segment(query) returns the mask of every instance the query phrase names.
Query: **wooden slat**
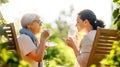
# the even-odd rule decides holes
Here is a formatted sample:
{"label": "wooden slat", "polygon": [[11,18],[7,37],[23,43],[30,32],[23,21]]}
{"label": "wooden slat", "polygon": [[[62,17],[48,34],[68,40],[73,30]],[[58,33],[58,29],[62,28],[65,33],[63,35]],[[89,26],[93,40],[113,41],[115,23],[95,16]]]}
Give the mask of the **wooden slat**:
{"label": "wooden slat", "polygon": [[99,39],[106,40],[118,40],[118,38],[116,37],[99,37]]}
{"label": "wooden slat", "polygon": [[13,50],[17,51],[15,49],[17,48],[14,46],[8,46],[9,50]]}
{"label": "wooden slat", "polygon": [[[95,54],[105,54],[105,55],[109,53],[109,51],[97,51],[96,49]],[[93,57],[94,57],[94,56],[93,55]]]}
{"label": "wooden slat", "polygon": [[100,47],[112,47],[112,44],[114,43],[98,43],[97,46]]}
{"label": "wooden slat", "polygon": [[5,32],[8,34],[12,34],[12,32]]}
{"label": "wooden slat", "polygon": [[[115,35],[116,37],[117,33],[116,34],[117,30],[108,29],[104,29],[104,30],[99,28],[99,31],[101,35],[99,36],[103,35],[108,36],[108,35],[112,36]],[[107,33],[106,34],[106,32],[107,32]]]}
{"label": "wooden slat", "polygon": [[101,43],[105,43],[112,44],[113,42],[114,41],[109,41],[99,40],[96,42]]}
{"label": "wooden slat", "polygon": [[108,51],[112,48],[110,47],[98,47],[100,46],[96,47],[96,50],[103,50]]}
{"label": "wooden slat", "polygon": [[10,36],[8,35],[9,38],[13,38],[13,36]]}

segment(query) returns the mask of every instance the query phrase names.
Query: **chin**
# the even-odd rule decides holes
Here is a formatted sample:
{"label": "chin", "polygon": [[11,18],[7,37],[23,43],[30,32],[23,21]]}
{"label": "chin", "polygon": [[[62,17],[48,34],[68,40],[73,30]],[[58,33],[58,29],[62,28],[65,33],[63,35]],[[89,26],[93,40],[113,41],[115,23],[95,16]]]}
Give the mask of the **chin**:
{"label": "chin", "polygon": [[40,32],[38,31],[33,34],[38,34]]}
{"label": "chin", "polygon": [[78,29],[78,32],[82,32],[81,28],[79,31]]}
{"label": "chin", "polygon": [[80,31],[82,30],[79,28],[77,28],[78,33]]}

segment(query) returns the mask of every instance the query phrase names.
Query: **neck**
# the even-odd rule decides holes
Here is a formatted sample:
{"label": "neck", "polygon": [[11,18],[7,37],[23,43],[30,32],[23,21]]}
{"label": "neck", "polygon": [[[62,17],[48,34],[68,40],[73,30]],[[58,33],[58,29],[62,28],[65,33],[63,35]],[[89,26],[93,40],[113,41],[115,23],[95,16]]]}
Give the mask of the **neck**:
{"label": "neck", "polygon": [[87,34],[94,28],[90,27],[87,27],[82,30],[78,32],[82,32],[83,34]]}
{"label": "neck", "polygon": [[27,28],[27,29],[33,33],[35,36],[35,34],[31,29]]}
{"label": "neck", "polygon": [[88,34],[90,31],[83,29],[85,30],[78,31],[84,34]]}

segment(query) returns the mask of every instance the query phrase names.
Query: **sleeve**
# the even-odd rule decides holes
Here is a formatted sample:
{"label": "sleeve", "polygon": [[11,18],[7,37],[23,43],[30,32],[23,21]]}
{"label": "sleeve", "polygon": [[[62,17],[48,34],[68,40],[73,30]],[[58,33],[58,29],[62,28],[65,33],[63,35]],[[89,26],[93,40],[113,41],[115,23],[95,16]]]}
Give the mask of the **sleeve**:
{"label": "sleeve", "polygon": [[20,49],[24,55],[26,55],[30,53],[32,51],[36,49],[37,49],[37,48],[30,38],[29,36],[25,35],[22,36],[18,38],[18,42],[20,47]]}

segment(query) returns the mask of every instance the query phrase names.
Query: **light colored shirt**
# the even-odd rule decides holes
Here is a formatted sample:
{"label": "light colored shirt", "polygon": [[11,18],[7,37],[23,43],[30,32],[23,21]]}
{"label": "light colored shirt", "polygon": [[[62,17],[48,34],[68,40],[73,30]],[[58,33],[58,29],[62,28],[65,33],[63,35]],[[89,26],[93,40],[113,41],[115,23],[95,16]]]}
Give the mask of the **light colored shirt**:
{"label": "light colored shirt", "polygon": [[[87,35],[84,36],[80,43],[81,47],[80,45],[80,54],[81,55],[77,56],[77,60],[79,64],[79,67],[86,67],[86,66],[89,56],[93,43],[96,32],[96,30],[94,30],[90,31]],[[78,65],[77,64],[77,66],[78,66]]]}
{"label": "light colored shirt", "polygon": [[[25,35],[26,34],[22,34],[18,37],[18,41],[21,53],[22,59],[26,61],[30,64],[32,65],[29,67],[38,67],[38,62],[34,61],[33,59],[26,55],[28,54],[32,51],[37,49],[37,47],[32,41],[29,36]],[[44,66],[39,66],[42,67]]]}

